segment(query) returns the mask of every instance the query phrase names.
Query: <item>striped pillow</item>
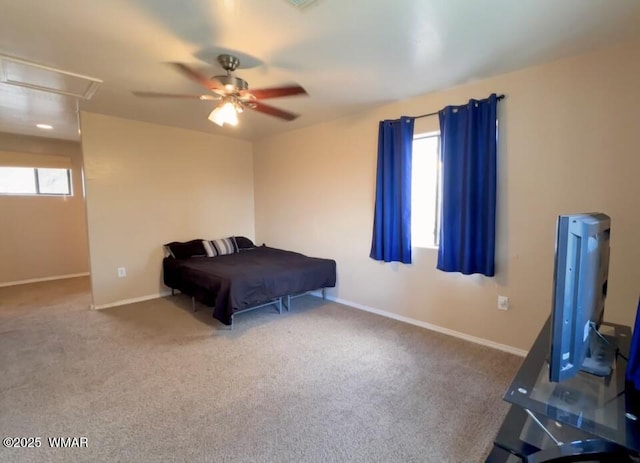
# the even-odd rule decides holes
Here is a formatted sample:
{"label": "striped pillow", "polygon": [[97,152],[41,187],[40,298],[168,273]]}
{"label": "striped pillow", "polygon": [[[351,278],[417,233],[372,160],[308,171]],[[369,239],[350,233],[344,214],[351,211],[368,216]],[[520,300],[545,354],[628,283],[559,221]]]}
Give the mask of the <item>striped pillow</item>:
{"label": "striped pillow", "polygon": [[214,257],[217,256],[232,254],[238,252],[238,249],[234,239],[232,238],[224,238],[224,239],[211,240],[211,245]]}
{"label": "striped pillow", "polygon": [[206,252],[207,257],[215,257],[216,255],[214,251],[214,249],[210,241],[206,240],[203,240],[202,243]]}

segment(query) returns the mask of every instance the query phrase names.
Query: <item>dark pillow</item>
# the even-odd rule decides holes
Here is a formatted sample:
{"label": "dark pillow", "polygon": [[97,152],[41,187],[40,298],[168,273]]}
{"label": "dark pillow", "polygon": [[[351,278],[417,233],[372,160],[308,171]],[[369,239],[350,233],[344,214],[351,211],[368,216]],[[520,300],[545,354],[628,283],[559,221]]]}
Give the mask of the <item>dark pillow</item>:
{"label": "dark pillow", "polygon": [[255,244],[249,239],[245,237],[241,236],[235,236],[233,237],[236,243],[238,250],[240,251],[248,249],[252,249],[255,248]]}
{"label": "dark pillow", "polygon": [[194,257],[208,256],[202,240],[192,240],[187,242],[172,242],[164,245],[165,248],[171,256],[177,259],[186,259]]}

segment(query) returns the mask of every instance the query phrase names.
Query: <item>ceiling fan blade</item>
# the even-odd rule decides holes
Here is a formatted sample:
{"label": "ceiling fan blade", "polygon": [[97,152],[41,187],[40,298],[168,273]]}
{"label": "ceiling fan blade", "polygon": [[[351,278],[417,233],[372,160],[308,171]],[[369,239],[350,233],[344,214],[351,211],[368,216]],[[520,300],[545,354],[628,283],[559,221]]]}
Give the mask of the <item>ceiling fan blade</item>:
{"label": "ceiling fan blade", "polygon": [[222,87],[218,81],[209,79],[208,77],[201,73],[189,67],[182,63],[175,62],[170,64],[172,64],[188,77],[204,86],[206,88],[210,90],[220,89]]}
{"label": "ceiling fan blade", "polygon": [[291,96],[303,94],[307,94],[307,91],[302,87],[298,85],[293,86],[289,86],[272,88],[254,89],[247,91],[258,99],[264,99]]}
{"label": "ceiling fan blade", "polygon": [[291,121],[299,117],[299,115],[282,110],[265,104],[258,101],[253,101],[249,107],[254,110],[262,113],[283,119],[289,121]]}
{"label": "ceiling fan blade", "polygon": [[217,100],[221,98],[216,95],[202,95],[182,94],[164,93],[158,92],[136,91],[132,91],[133,94],[139,97],[151,97],[172,98],[187,99],[210,100]]}

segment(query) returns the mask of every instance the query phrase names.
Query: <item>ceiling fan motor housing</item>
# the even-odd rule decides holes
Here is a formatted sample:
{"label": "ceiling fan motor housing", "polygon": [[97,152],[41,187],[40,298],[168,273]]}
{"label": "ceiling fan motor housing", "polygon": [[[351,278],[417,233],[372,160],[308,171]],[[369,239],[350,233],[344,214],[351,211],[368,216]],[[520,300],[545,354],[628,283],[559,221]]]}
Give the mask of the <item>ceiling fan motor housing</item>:
{"label": "ceiling fan motor housing", "polygon": [[221,83],[225,88],[230,89],[233,87],[234,91],[242,91],[248,89],[248,83],[244,80],[240,78],[232,76],[222,75],[224,76],[214,76],[213,80],[214,79]]}

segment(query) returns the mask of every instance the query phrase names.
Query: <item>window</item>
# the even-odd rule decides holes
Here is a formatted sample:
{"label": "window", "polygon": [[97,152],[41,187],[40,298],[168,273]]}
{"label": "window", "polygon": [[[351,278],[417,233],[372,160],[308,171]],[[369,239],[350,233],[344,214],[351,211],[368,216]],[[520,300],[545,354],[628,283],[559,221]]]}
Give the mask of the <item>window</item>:
{"label": "window", "polygon": [[432,248],[438,246],[440,214],[440,196],[441,166],[439,153],[440,147],[440,133],[429,133],[415,136],[413,141],[412,160],[412,203],[411,208],[412,222],[411,226],[412,246],[417,247],[425,247]]}
{"label": "window", "polygon": [[71,174],[69,169],[53,168],[2,167],[0,167],[0,194],[44,195],[71,195]]}
{"label": "window", "polygon": [[37,184],[39,189],[38,193],[41,194],[64,195],[70,195],[70,172],[66,169],[44,168],[36,169]]}

